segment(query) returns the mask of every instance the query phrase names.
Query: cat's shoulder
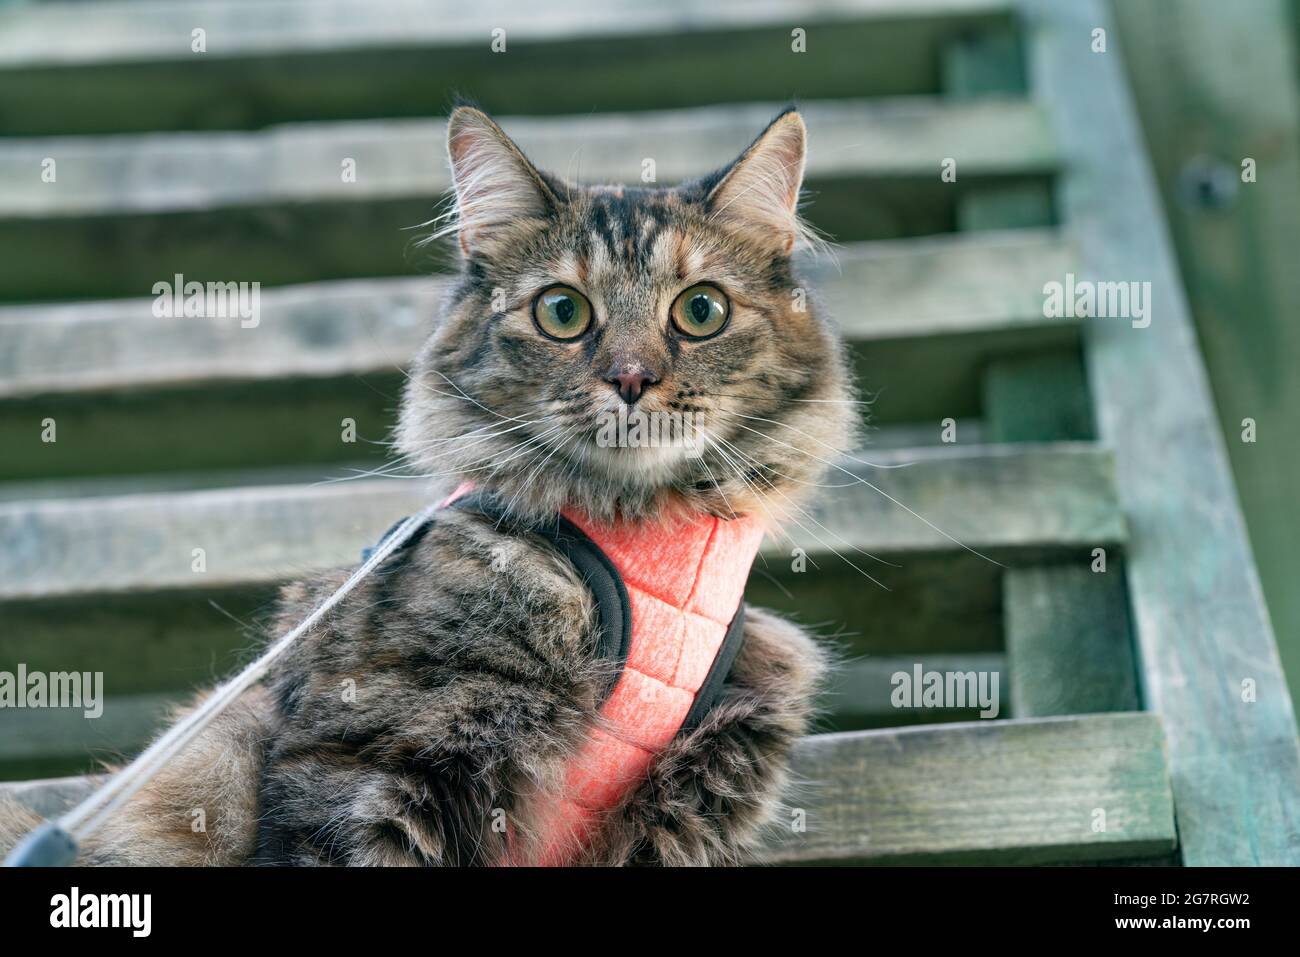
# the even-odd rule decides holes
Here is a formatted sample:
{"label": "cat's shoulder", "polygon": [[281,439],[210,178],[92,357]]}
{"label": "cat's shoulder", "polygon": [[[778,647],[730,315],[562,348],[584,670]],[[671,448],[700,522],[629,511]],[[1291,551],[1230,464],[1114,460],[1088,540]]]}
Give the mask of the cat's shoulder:
{"label": "cat's shoulder", "polygon": [[426,575],[440,575],[451,581],[490,583],[555,592],[557,597],[564,592],[585,593],[586,589],[576,571],[544,537],[532,531],[526,524],[503,519],[470,509],[444,508],[435,513],[407,550],[405,560]]}

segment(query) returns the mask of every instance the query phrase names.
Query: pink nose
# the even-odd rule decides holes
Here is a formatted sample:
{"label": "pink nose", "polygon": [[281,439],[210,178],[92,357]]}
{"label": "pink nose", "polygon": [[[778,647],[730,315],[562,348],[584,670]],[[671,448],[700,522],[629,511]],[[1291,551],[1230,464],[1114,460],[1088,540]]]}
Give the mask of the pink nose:
{"label": "pink nose", "polygon": [[635,403],[640,397],[646,386],[659,382],[659,376],[639,366],[612,367],[605,375],[605,381],[615,386],[623,400],[629,404]]}

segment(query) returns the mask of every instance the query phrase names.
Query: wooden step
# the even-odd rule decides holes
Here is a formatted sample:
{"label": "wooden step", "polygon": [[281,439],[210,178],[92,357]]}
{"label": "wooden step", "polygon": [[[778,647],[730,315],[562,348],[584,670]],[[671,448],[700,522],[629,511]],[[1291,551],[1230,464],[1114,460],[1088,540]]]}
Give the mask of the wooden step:
{"label": "wooden step", "polygon": [[[13,300],[142,295],[177,273],[201,281],[259,282],[266,285],[330,278],[393,275],[446,267],[446,250],[412,247],[449,187],[442,119],[287,125],[264,132],[0,140],[0,296]],[[992,179],[1043,177],[1059,162],[1045,118],[1028,100],[911,100],[815,102],[803,106],[816,147],[809,155],[808,179],[819,200],[810,210],[814,223],[843,241],[952,230],[959,198]],[[668,184],[702,174],[735,158],[780,107],[779,102],[629,114],[546,118],[504,117],[501,122],[540,165],[580,181],[640,183],[645,158],[654,159],[656,183]],[[940,182],[941,162],[949,156],[957,161],[957,182]],[[56,161],[57,182],[41,182],[44,159]],[[344,162],[355,160],[355,182],[344,182]]]}
{"label": "wooden step", "polygon": [[[795,778],[802,783],[785,797],[791,812],[769,839],[763,857],[770,863],[949,864],[1020,865],[1172,857],[1176,849],[1172,798],[1161,727],[1154,714],[1119,713],[1081,717],[986,722],[814,736],[802,740],[795,752]],[[89,793],[97,778],[69,778],[0,785],[0,790],[45,815],[61,813]]]}
{"label": "wooden step", "polygon": [[[735,100],[932,93],[944,88],[944,53],[959,36],[1015,30],[1009,3],[998,0],[838,0],[809,7],[795,0],[724,0],[704,5],[644,4],[631,0],[532,5],[514,0],[490,0],[469,5],[449,0],[263,0],[256,4],[202,0],[181,5],[165,2],[99,2],[93,4],[47,3],[0,8],[0,111],[7,131],[28,134],[184,129],[253,128],[287,120],[423,115],[458,94],[470,94],[494,111],[522,113],[601,112]],[[1002,86],[1024,85],[1017,55]],[[807,53],[794,52],[792,30],[805,30]],[[206,30],[206,53],[192,50],[194,29]],[[504,30],[505,51],[493,51],[493,40]]]}
{"label": "wooden step", "polygon": [[[272,583],[317,570],[355,563],[359,552],[397,519],[419,509],[427,499],[424,483],[416,479],[366,479],[331,484],[259,487],[166,494],[0,503],[0,538],[10,544],[0,555],[0,602],[176,589],[209,590]],[[770,542],[764,552],[775,561],[797,546],[814,555],[838,551],[853,557],[856,549],[881,555],[955,551],[963,546],[995,553],[1033,553],[1119,543],[1124,539],[1124,520],[1115,505],[1110,456],[1086,442],[1038,446],[951,447],[879,453],[875,464],[902,468],[875,468],[853,460],[831,472],[831,488],[810,516],[797,519],[788,541]],[[194,548],[204,550],[205,571],[194,571]]]}
{"label": "wooden step", "polygon": [[[157,469],[255,467],[382,455],[381,446],[341,446],[338,423],[344,415],[356,419],[361,436],[380,440],[390,432],[404,368],[427,334],[447,281],[435,277],[321,283],[264,290],[258,326],[246,329],[238,319],[156,319],[151,299],[0,307],[0,335],[8,346],[0,355],[0,443],[12,451],[0,468],[0,480]],[[1051,231],[1014,231],[847,245],[832,255],[807,259],[802,271],[851,344],[859,378],[868,392],[880,394],[872,410],[873,425],[930,420],[936,442],[941,418],[979,416],[981,372],[987,362],[1003,354],[1079,347],[1079,323],[1070,319],[1043,318],[1042,284],[1068,271],[1073,254]],[[59,443],[41,443],[40,422],[50,416],[59,424]],[[301,423],[278,431],[275,443],[264,443],[267,419]],[[196,427],[196,417],[206,417],[214,427]]]}
{"label": "wooden step", "polygon": [[792,808],[805,810],[803,833],[787,827],[774,832],[765,858],[772,863],[1008,864],[1019,865],[1171,857],[1176,845],[1171,788],[1158,717],[1134,712],[1073,718],[1016,720],[829,735],[806,739],[796,753],[794,776],[809,785],[785,799]]}

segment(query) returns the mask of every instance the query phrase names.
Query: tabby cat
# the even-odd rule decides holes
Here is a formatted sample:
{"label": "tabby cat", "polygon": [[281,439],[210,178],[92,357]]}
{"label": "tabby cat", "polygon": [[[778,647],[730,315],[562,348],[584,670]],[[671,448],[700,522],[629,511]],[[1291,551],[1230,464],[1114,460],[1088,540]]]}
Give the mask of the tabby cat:
{"label": "tabby cat", "polygon": [[[451,115],[447,137],[456,201],[442,232],[458,239],[462,267],[434,331],[413,365],[400,416],[399,443],[408,461],[451,489],[467,480],[505,506],[506,518],[446,507],[400,556],[389,559],[279,664],[103,829],[85,852],[91,863],[438,865],[494,864],[506,859],[510,837],[524,844],[563,763],[592,729],[610,667],[593,653],[598,631],[592,595],[573,567],[526,525],[574,509],[602,522],[670,524],[684,515],[760,516],[771,531],[795,517],[830,461],[853,443],[853,407],[840,343],[796,278],[791,255],[810,237],[797,213],[805,156],[805,124],[794,109],[781,113],[739,158],[722,170],[671,188],[575,185],[536,168],[488,115],[464,105]],[[573,863],[697,865],[743,862],[780,815],[792,743],[807,731],[826,655],[803,631],[770,612],[745,608],[744,641],[713,708],[699,724],[676,734],[633,790],[573,857]],[[693,414],[704,438],[697,446],[606,447],[595,440],[598,418],[620,408]],[[283,630],[303,619],[348,576],[342,571],[286,588],[278,620]],[[344,705],[339,689],[351,681],[357,694]],[[200,807],[206,828],[192,827]]]}

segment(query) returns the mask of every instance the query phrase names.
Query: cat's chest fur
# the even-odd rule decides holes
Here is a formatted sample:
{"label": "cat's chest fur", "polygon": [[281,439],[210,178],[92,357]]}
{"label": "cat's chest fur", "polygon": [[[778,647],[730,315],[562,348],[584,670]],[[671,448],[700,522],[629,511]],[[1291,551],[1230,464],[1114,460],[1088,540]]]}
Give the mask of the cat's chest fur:
{"label": "cat's chest fur", "polygon": [[[400,833],[365,835],[370,851],[389,861],[425,857],[486,864],[505,851],[505,833],[527,834],[563,780],[565,765],[593,733],[602,700],[617,677],[615,664],[598,657],[599,619],[591,594],[569,565],[542,540],[498,529],[483,516],[447,509],[397,559],[384,566],[296,651],[272,679],[284,724],[269,749],[262,803],[268,810],[260,841],[260,856],[267,861],[320,862],[349,859],[355,845],[329,828],[338,803],[378,820],[392,821],[395,808],[406,808]],[[331,581],[289,590],[283,614],[289,620],[321,598]]]}

